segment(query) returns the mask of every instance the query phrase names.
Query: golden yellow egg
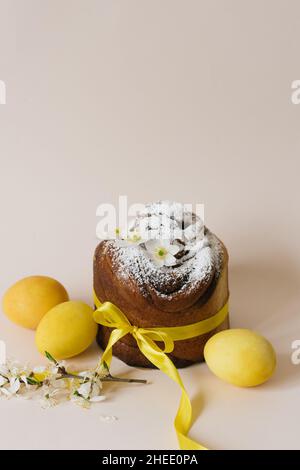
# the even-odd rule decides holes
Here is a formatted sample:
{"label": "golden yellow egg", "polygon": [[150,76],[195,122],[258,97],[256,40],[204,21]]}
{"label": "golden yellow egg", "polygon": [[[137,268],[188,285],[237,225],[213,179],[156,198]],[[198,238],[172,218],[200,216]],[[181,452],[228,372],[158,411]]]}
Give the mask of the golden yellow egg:
{"label": "golden yellow egg", "polygon": [[93,318],[93,309],[85,303],[78,301],[68,301],[56,306],[45,315],[38,326],[35,339],[37,348],[42,355],[47,351],[56,359],[66,359],[74,356],[82,352],[89,347],[94,340],[96,336],[98,326]]}
{"label": "golden yellow egg", "polygon": [[6,292],[3,299],[3,309],[8,318],[18,325],[35,330],[43,316],[52,308],[56,305],[69,299],[67,291],[59,282],[52,278],[44,276],[31,276],[20,280],[10,287]]}
{"label": "golden yellow egg", "polygon": [[276,357],[275,352],[270,342],[260,335],[248,329],[230,329],[218,333],[209,339],[205,345],[204,354],[205,360],[209,368],[216,376],[225,381],[240,387],[249,387],[261,384],[271,377],[276,367]]}

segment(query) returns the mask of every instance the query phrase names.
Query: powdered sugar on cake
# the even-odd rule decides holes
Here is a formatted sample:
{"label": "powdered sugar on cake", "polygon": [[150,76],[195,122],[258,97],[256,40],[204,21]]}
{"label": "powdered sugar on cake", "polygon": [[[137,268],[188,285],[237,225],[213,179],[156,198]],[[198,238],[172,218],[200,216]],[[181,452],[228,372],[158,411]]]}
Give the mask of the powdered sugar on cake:
{"label": "powdered sugar on cake", "polygon": [[[141,291],[146,293],[153,288],[159,296],[172,300],[172,294],[183,292],[187,293],[207,287],[218,278],[222,268],[223,248],[217,237],[204,227],[202,220],[193,213],[184,211],[184,206],[178,203],[160,202],[145,206],[145,210],[139,214],[133,222],[130,229],[134,234],[138,233],[142,236],[137,238],[138,242],[124,244],[124,240],[112,240],[107,242],[106,249],[110,251],[113,267],[118,276],[126,281],[132,279],[138,284]],[[154,255],[148,248],[149,239],[164,240],[168,239],[171,247],[176,246],[175,256],[171,256],[172,263],[168,265],[158,264]],[[162,256],[166,256],[163,252],[169,250],[164,242],[161,249]]]}
{"label": "powdered sugar on cake", "polygon": [[198,244],[204,238],[204,224],[200,217],[188,210],[187,206],[183,204],[169,201],[161,201],[156,203],[147,204],[144,208],[131,223],[130,230],[135,233],[139,233],[142,240],[160,239],[169,240],[173,243],[179,243],[185,247],[186,251],[196,251]]}

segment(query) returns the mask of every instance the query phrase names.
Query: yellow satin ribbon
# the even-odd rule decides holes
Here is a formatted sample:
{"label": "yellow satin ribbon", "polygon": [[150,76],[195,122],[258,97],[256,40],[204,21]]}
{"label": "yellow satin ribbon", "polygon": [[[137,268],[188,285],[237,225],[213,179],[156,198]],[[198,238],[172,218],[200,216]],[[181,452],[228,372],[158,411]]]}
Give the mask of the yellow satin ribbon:
{"label": "yellow satin ribbon", "polygon": [[[207,450],[207,448],[188,437],[188,433],[192,422],[192,405],[181,378],[176,367],[167,355],[173,351],[174,347],[174,341],[189,339],[209,332],[217,327],[224,321],[228,314],[228,301],[218,313],[209,318],[190,325],[175,327],[143,328],[132,325],[124,314],[117,306],[110,302],[101,303],[94,291],[94,302],[97,308],[94,313],[94,319],[99,324],[113,329],[110,336],[107,346],[101,358],[101,363],[106,363],[110,365],[112,358],[112,348],[115,343],[128,334],[131,334],[135,339],[140,350],[147,359],[180,386],[182,394],[174,424],[179,444],[181,450]],[[163,348],[159,347],[155,342],[163,342]]]}

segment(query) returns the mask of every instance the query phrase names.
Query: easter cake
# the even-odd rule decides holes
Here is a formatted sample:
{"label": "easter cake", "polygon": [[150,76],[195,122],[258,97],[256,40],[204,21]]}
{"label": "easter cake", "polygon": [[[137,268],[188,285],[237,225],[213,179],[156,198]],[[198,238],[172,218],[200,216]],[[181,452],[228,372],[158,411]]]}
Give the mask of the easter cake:
{"label": "easter cake", "polygon": [[[126,316],[132,325],[145,328],[164,327],[176,327],[194,324],[215,316],[227,303],[229,294],[228,287],[228,253],[223,243],[207,228],[196,214],[186,211],[185,206],[177,203],[160,202],[146,205],[143,211],[138,214],[131,226],[127,237],[101,241],[96,249],[94,257],[94,290],[96,298],[101,302],[109,301],[116,305]],[[192,338],[176,341],[174,349],[169,355],[176,367],[184,367],[204,360],[203,353],[205,344],[209,338],[219,331],[229,328],[229,320],[227,315],[221,323],[207,333]],[[131,366],[153,367],[146,357],[141,353],[132,335],[127,334],[114,345],[112,353]],[[111,331],[108,326],[99,326],[97,341],[102,348],[106,347]]]}

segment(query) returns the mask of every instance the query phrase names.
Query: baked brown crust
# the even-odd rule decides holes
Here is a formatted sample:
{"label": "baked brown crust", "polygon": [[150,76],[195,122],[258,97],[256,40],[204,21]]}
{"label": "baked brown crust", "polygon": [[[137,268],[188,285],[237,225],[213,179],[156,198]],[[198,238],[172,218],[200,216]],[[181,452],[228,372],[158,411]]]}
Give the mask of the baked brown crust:
{"label": "baked brown crust", "polygon": [[[154,282],[150,282],[147,276],[142,281],[134,276],[134,272],[125,275],[118,256],[119,249],[114,241],[103,241],[97,246],[94,257],[94,291],[101,302],[110,301],[119,307],[124,313],[132,324],[139,327],[165,327],[187,325],[195,323],[215,315],[225,304],[228,298],[228,253],[223,243],[210,233],[218,247],[218,262],[214,264],[207,274],[191,287],[188,283],[173,283],[170,290],[170,283],[160,285],[159,290]],[[177,367],[184,367],[204,360],[203,355],[204,346],[207,340],[217,332],[229,328],[229,321],[228,316],[224,322],[215,329],[208,333],[188,340],[176,341],[173,352],[169,356]],[[113,349],[113,354],[131,366],[144,367],[154,367],[139,350],[134,339],[130,334],[120,339]],[[111,328],[99,326],[97,340],[100,346],[105,349],[111,332]],[[167,268],[169,272],[174,273],[174,268]]]}

